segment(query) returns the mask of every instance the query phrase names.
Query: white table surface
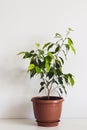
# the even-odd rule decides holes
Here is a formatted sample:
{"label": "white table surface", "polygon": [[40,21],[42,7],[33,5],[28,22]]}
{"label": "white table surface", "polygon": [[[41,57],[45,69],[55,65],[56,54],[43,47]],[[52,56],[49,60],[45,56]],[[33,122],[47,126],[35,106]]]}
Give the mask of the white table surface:
{"label": "white table surface", "polygon": [[47,130],[45,129],[50,130],[87,130],[87,119],[62,119],[59,125],[60,126],[52,127],[43,127],[37,126],[35,121],[33,120],[35,119],[0,119],[0,130]]}

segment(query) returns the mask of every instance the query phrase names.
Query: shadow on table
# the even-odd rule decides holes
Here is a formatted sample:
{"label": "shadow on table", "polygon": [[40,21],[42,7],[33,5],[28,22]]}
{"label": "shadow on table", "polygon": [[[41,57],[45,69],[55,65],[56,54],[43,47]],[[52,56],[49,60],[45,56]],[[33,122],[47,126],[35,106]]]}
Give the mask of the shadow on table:
{"label": "shadow on table", "polygon": [[11,123],[12,122],[16,124],[26,125],[33,126],[37,126],[37,125],[34,119],[11,119]]}

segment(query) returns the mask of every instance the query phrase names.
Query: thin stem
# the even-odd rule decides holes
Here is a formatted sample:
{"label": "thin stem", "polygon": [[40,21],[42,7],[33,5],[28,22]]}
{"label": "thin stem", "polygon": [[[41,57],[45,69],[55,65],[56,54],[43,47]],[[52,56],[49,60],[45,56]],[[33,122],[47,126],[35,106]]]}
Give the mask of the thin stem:
{"label": "thin stem", "polygon": [[[53,83],[51,80],[51,84],[49,89],[48,87],[48,100],[49,100],[52,87]],[[54,79],[53,77],[52,81]]]}
{"label": "thin stem", "polygon": [[48,101],[50,97],[50,89],[48,89]]}

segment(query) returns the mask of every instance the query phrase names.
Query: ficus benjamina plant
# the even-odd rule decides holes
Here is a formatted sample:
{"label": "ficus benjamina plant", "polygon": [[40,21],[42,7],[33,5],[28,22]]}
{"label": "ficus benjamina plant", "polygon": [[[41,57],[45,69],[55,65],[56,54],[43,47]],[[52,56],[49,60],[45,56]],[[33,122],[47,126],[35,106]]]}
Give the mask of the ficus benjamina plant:
{"label": "ficus benjamina plant", "polygon": [[64,64],[67,59],[68,52],[71,51],[75,54],[76,54],[76,50],[75,50],[73,41],[69,36],[72,30],[71,28],[68,28],[66,32],[64,38],[61,34],[57,33],[56,33],[54,38],[56,38],[56,42],[49,42],[45,43],[42,47],[39,43],[36,43],[37,48],[34,50],[30,50],[29,52],[23,51],[24,52],[19,52],[18,55],[24,54],[23,55],[23,59],[29,59],[29,63],[28,65],[27,72],[29,72],[30,76],[30,78],[33,78],[36,74],[36,76],[39,75],[41,80],[40,85],[41,86],[39,90],[39,92],[43,91],[45,89],[47,92],[48,99],[49,99],[51,92],[51,91],[55,90],[57,91],[59,96],[60,96],[64,93],[67,94],[66,85],[74,86],[74,76],[70,73],[65,73],[63,72],[63,68]]}

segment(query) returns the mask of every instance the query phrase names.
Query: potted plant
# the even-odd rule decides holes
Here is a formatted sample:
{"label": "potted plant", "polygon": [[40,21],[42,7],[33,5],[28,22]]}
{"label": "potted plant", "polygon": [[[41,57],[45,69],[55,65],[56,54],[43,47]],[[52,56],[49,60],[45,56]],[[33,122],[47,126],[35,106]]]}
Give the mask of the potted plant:
{"label": "potted plant", "polygon": [[[41,47],[42,46],[38,43],[36,44],[37,48],[36,50],[32,50],[28,52],[19,52],[18,55],[23,54],[23,59],[29,59],[29,63],[27,71],[29,72],[30,76],[30,78],[34,78],[32,77],[39,75],[40,77],[40,86],[39,92],[46,90],[47,94],[46,96],[33,97],[31,100],[33,103],[33,107],[36,120],[38,125],[41,126],[55,126],[59,124],[61,113],[63,99],[62,95],[63,93],[67,94],[66,86],[70,85],[73,86],[74,84],[74,79],[72,74],[71,73],[67,73],[67,74],[63,72],[63,66],[67,57],[69,51],[71,50],[75,53],[74,54],[76,53],[73,43],[72,39],[69,36],[69,35],[72,30],[71,28],[68,28],[64,37],[61,34],[57,33],[55,34],[56,42],[49,42],[45,44]],[[51,96],[53,90],[58,92],[58,96]]]}

